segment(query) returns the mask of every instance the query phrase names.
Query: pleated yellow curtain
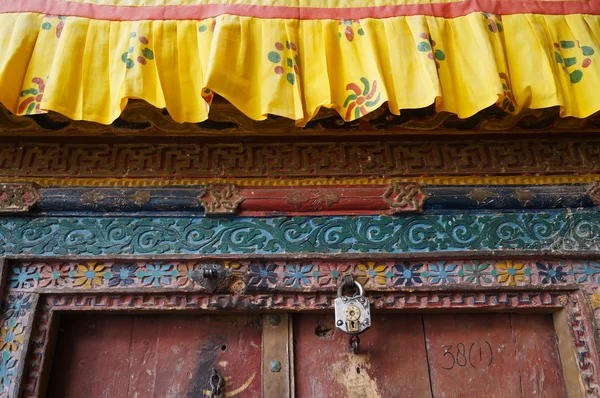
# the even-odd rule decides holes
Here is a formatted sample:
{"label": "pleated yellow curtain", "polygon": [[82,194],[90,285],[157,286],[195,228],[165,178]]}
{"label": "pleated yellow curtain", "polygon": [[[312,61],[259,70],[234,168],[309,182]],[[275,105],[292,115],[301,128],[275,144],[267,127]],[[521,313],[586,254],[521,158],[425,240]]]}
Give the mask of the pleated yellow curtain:
{"label": "pleated yellow curtain", "polygon": [[561,116],[586,117],[600,110],[600,1],[407,0],[253,0],[22,0],[0,5],[0,102],[17,116],[54,111],[73,119],[109,124],[118,118],[129,99],[142,99],[159,108],[165,108],[176,122],[200,122],[207,119],[213,95],[219,94],[253,119],[260,120],[271,114],[291,118],[300,126],[305,124],[323,107],[333,108],[347,121],[362,117],[387,102],[391,112],[436,105],[436,109],[467,117],[494,104],[513,114],[525,108],[561,107]]}

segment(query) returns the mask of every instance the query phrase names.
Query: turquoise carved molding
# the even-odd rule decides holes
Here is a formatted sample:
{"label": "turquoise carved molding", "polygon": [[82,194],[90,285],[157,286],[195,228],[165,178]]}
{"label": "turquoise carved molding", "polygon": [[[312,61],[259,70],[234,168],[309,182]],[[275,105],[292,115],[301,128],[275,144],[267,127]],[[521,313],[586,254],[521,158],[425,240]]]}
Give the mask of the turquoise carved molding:
{"label": "turquoise carved molding", "polygon": [[153,254],[223,254],[334,253],[393,253],[518,250],[530,251],[551,250],[556,253],[577,251],[600,252],[600,213],[592,211],[557,211],[506,213],[492,212],[406,216],[231,218],[120,217],[79,217],[0,218],[0,255],[70,255]]}

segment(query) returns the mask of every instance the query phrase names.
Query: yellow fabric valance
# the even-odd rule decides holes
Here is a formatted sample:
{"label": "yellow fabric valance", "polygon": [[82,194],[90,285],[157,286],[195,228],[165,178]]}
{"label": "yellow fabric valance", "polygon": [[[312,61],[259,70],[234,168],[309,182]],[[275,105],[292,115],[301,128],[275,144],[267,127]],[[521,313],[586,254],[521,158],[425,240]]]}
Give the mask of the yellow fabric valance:
{"label": "yellow fabric valance", "polygon": [[435,102],[437,110],[451,112],[465,118],[495,103],[511,114],[526,108],[561,107],[561,116],[587,117],[600,109],[600,2],[583,0],[558,1],[452,0],[372,0],[367,4],[355,0],[22,0],[0,5],[0,102],[15,114],[22,115],[55,111],[73,119],[109,124],[117,118],[130,98],[142,99],[159,108],[165,108],[176,122],[199,122],[207,119],[213,94],[219,94],[254,120],[264,119],[269,113],[296,120],[298,125],[306,124],[322,106],[336,109],[346,121],[357,119],[387,102],[393,114],[403,109],[422,108]]}

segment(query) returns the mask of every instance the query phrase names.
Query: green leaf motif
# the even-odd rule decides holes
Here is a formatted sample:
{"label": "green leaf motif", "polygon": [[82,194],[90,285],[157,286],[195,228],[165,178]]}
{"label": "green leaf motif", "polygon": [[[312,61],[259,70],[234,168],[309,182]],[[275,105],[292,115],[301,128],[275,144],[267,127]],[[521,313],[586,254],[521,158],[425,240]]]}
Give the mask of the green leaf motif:
{"label": "green leaf motif", "polygon": [[589,46],[582,46],[581,49],[584,56],[590,56],[594,54],[595,52],[593,48]]}
{"label": "green leaf motif", "polygon": [[442,50],[436,49],[434,53],[435,58],[440,61],[444,61],[446,58],[445,54]]}
{"label": "green leaf motif", "polygon": [[561,48],[566,49],[574,48],[575,46],[575,42],[573,41],[561,41],[560,44]]}
{"label": "green leaf motif", "polygon": [[566,67],[569,67],[575,65],[577,62],[577,58],[575,57],[571,57],[569,58],[564,58],[564,63]]}
{"label": "green leaf motif", "polygon": [[201,33],[207,31],[208,28],[207,25],[201,25],[199,28],[199,32]]}
{"label": "green leaf motif", "polygon": [[571,83],[577,83],[581,81],[583,77],[583,72],[579,70],[576,70],[569,74]]}
{"label": "green leaf motif", "polygon": [[563,63],[563,59],[561,55],[557,52],[554,52],[555,56],[556,62],[560,64],[561,63]]}
{"label": "green leaf motif", "polygon": [[279,63],[281,60],[281,56],[278,52],[272,51],[267,54],[267,59],[273,63]]}
{"label": "green leaf motif", "polygon": [[291,84],[294,85],[295,83],[295,75],[291,73],[287,73],[286,76],[287,81]]}
{"label": "green leaf motif", "polygon": [[144,57],[149,60],[153,60],[154,58],[154,54],[152,50],[148,48],[143,48],[141,52]]}
{"label": "green leaf motif", "polygon": [[422,42],[417,45],[417,47],[418,51],[423,52],[429,52],[431,51],[431,47],[429,43],[425,42]]}

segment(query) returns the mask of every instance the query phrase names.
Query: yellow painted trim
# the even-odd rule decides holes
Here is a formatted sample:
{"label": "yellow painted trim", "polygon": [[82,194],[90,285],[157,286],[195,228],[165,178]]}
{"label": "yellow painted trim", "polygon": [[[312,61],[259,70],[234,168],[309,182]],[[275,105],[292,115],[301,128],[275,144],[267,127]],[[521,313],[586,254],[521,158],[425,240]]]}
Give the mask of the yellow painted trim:
{"label": "yellow painted trim", "polygon": [[396,182],[411,182],[423,185],[542,185],[565,184],[579,184],[600,181],[600,174],[570,175],[539,176],[432,176],[409,178],[299,178],[294,179],[254,178],[218,178],[190,179],[182,178],[178,179],[142,178],[82,178],[68,179],[15,177],[17,178],[0,178],[0,183],[7,183],[24,182],[35,183],[43,187],[58,186],[83,186],[138,187],[183,186],[194,186],[212,184],[235,184],[239,186],[274,187],[305,186],[336,185],[386,185]]}

